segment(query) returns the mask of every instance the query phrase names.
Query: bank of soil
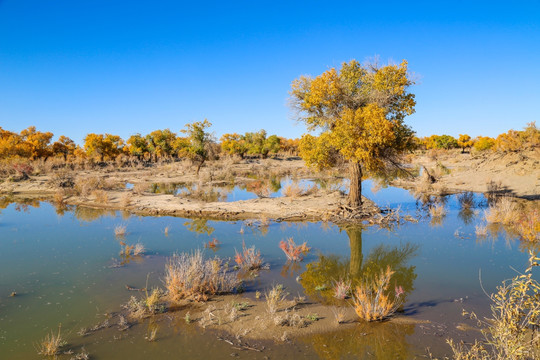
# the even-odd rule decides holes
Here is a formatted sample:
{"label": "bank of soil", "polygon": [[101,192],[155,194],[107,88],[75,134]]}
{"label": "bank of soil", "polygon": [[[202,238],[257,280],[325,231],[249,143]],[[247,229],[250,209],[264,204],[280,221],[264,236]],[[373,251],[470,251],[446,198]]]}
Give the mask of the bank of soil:
{"label": "bank of soil", "polygon": [[[260,198],[234,202],[204,201],[205,192],[217,187],[253,184],[259,180],[259,188],[266,186],[269,179],[280,179],[287,177],[294,179],[324,178],[329,179],[342,179],[346,173],[345,169],[339,169],[331,173],[316,173],[307,168],[301,158],[286,159],[252,159],[239,161],[225,160],[208,162],[198,176],[195,171],[196,167],[185,161],[159,165],[116,168],[113,164],[100,168],[73,171],[59,170],[40,175],[32,175],[28,180],[12,181],[5,179],[0,185],[0,191],[4,196],[19,197],[39,196],[54,199],[57,203],[115,210],[124,210],[141,215],[164,215],[234,220],[257,219],[284,221],[348,221],[363,221],[376,218],[376,223],[382,217],[381,212],[370,200],[365,199],[360,216],[350,216],[350,210],[346,206],[346,195],[337,187],[317,190],[301,189],[301,193],[288,197],[269,198],[267,192],[259,191]],[[418,153],[411,156],[412,165],[426,170],[420,177],[395,180],[394,185],[422,192],[448,193],[461,191],[492,192],[537,200],[540,195],[540,149],[518,153],[499,154],[490,152],[478,154],[463,153],[456,151],[434,153]],[[179,184],[195,184],[200,194],[195,196],[151,193],[152,183],[164,186]],[[105,196],[89,191],[74,191],[92,177],[113,185],[104,188]],[[435,182],[426,185],[426,171],[435,177]],[[71,187],[61,182],[67,179],[72,181]],[[126,184],[132,184],[132,188],[126,188]]]}
{"label": "bank of soil", "polygon": [[[432,185],[434,190],[442,193],[447,192],[451,193],[464,191],[468,191],[513,196],[531,200],[540,198],[540,148],[520,152],[502,153],[496,153],[489,151],[482,153],[463,153],[459,150],[436,152],[420,152],[411,157],[412,165],[427,171],[436,178]],[[425,175],[415,179],[403,179],[393,182],[397,186],[411,188],[418,187],[422,189],[426,179]]]}

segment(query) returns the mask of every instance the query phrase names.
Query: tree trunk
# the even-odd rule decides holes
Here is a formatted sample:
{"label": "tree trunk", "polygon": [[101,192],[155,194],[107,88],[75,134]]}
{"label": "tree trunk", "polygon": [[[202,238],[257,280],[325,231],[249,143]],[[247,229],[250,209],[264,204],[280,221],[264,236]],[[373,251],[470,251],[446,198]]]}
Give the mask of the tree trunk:
{"label": "tree trunk", "polygon": [[199,164],[197,168],[196,174],[198,177],[199,173],[199,172],[201,168],[205,161],[204,157]]}
{"label": "tree trunk", "polygon": [[350,177],[350,185],[348,199],[348,205],[354,208],[361,207],[362,205],[361,191],[362,183],[361,185],[362,177],[362,170],[361,166],[359,162],[351,161],[349,165]]}
{"label": "tree trunk", "polygon": [[350,275],[351,279],[360,279],[362,272],[363,257],[362,250],[362,227],[347,227],[346,232],[349,237],[350,243],[350,252],[351,250],[350,259]]}

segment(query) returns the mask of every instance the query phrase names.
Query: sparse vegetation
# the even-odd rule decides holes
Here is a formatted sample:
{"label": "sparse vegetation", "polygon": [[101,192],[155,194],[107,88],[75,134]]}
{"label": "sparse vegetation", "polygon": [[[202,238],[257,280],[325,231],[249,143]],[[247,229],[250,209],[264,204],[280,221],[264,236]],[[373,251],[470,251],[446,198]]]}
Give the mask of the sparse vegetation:
{"label": "sparse vegetation", "polygon": [[532,268],[539,266],[540,258],[530,251],[529,265],[524,274],[518,275],[509,281],[505,281],[497,288],[497,292],[490,296],[492,301],[491,310],[491,318],[484,320],[480,319],[473,313],[464,313],[476,320],[485,339],[484,343],[476,341],[470,346],[460,343],[456,344],[451,340],[447,340],[453,351],[454,359],[476,359],[489,360],[518,359],[536,359],[540,354],[540,335],[537,331],[540,327],[540,283],[532,278]]}

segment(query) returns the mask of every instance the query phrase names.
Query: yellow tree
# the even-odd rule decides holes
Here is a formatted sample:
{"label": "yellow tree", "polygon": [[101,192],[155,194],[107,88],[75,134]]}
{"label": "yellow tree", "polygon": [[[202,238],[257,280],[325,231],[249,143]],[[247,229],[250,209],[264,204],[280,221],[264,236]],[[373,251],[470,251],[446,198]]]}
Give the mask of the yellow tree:
{"label": "yellow tree", "polygon": [[52,144],[52,151],[53,155],[58,156],[60,155],[63,156],[64,160],[67,160],[68,156],[73,156],[75,152],[76,147],[77,147],[73,140],[68,137],[62,135],[62,136],[59,137],[57,141]]}
{"label": "yellow tree", "polygon": [[[414,133],[404,122],[404,118],[414,112],[415,102],[414,95],[407,91],[413,83],[407,72],[407,62],[403,61],[400,65],[391,65],[379,66],[375,64],[362,65],[355,60],[342,64],[340,71],[333,68],[314,78],[303,76],[293,82],[291,92],[292,104],[298,113],[298,119],[307,125],[308,130],[321,132],[319,140],[304,135],[301,146],[301,154],[307,161],[308,165],[326,168],[334,164],[333,159],[323,154],[333,148],[349,163],[350,183],[348,202],[350,206],[357,207],[361,206],[361,179],[364,171],[374,174],[384,172],[391,166],[399,166],[399,156],[414,146]],[[327,148],[321,150],[320,146]]]}
{"label": "yellow tree", "polygon": [[123,141],[120,137],[116,135],[106,134],[101,134],[89,133],[84,139],[84,149],[87,155],[92,158],[99,158],[100,161],[104,161],[106,158],[110,160],[113,159],[122,152],[123,146],[124,145]]}
{"label": "yellow tree", "polygon": [[246,143],[245,136],[235,133],[231,134],[229,133],[223,135],[220,140],[221,142],[221,147],[222,151],[230,155],[238,155],[243,159],[248,150],[248,147]]}
{"label": "yellow tree", "polygon": [[21,137],[24,142],[24,146],[28,149],[28,153],[31,159],[35,159],[41,157],[45,158],[49,157],[52,153],[49,144],[54,134],[50,132],[43,132],[37,131],[35,126],[30,126],[30,127],[20,132]]}
{"label": "yellow tree", "polygon": [[466,152],[465,151],[465,149],[469,148],[470,149],[474,144],[474,140],[472,140],[470,136],[466,134],[460,134],[458,139],[457,142],[458,145],[461,149],[462,147],[462,153]]}
{"label": "yellow tree", "polygon": [[213,125],[206,119],[201,122],[196,122],[185,125],[185,129],[181,130],[182,133],[186,134],[186,139],[190,144],[182,151],[193,161],[199,162],[196,172],[198,176],[200,169],[204,163],[209,157],[209,147],[214,142],[212,134],[209,133],[205,130]]}

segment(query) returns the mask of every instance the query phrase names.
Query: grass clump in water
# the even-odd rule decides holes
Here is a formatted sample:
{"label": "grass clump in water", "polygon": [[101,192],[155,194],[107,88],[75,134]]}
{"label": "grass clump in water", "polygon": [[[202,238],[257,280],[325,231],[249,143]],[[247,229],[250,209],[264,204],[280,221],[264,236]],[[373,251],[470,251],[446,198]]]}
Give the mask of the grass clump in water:
{"label": "grass clump in water", "polygon": [[240,253],[235,250],[235,262],[242,268],[246,270],[257,270],[262,267],[263,259],[261,255],[259,250],[256,250],[255,246],[247,248],[244,241],[242,244],[242,253]]}
{"label": "grass clump in water", "polygon": [[114,229],[114,233],[116,237],[125,237],[126,233],[126,226],[124,225],[116,225]]}
{"label": "grass clump in water", "polygon": [[167,291],[167,295],[171,301],[178,301],[186,298],[190,298],[200,301],[205,301],[212,295],[230,293],[237,291],[241,284],[236,274],[229,271],[228,268],[218,256],[212,259],[204,259],[202,251],[197,250],[191,253],[186,253],[176,254],[167,261],[165,272],[165,284]]}
{"label": "grass clump in water", "polygon": [[284,252],[286,256],[289,261],[302,261],[304,255],[308,253],[310,249],[306,244],[306,242],[300,245],[296,245],[292,237],[287,239],[287,241],[280,241],[279,248]]}
{"label": "grass clump in water", "polygon": [[58,332],[56,335],[51,329],[51,333],[46,336],[39,344],[38,342],[37,348],[38,354],[46,356],[54,356],[58,354],[63,346],[64,346],[68,343],[64,339],[61,334],[61,326],[59,326]]}
{"label": "grass clump in water", "polygon": [[403,300],[401,296],[403,293],[402,287],[396,287],[394,295],[390,294],[389,287],[391,278],[394,273],[389,266],[386,270],[382,270],[379,275],[374,277],[373,281],[365,281],[356,287],[353,297],[353,306],[355,311],[360,318],[367,321],[381,321],[393,315],[401,305]]}

